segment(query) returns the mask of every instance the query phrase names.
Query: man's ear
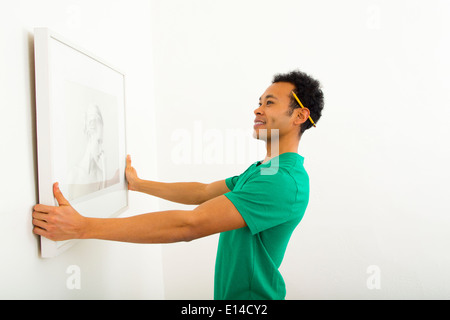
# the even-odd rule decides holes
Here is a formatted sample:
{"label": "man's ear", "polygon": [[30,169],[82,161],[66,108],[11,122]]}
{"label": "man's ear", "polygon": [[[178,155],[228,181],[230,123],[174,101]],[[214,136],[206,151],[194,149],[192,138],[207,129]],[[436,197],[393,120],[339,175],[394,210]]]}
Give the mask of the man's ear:
{"label": "man's ear", "polygon": [[310,113],[309,109],[305,108],[299,108],[295,109],[295,115],[294,124],[299,126],[305,122],[309,119]]}

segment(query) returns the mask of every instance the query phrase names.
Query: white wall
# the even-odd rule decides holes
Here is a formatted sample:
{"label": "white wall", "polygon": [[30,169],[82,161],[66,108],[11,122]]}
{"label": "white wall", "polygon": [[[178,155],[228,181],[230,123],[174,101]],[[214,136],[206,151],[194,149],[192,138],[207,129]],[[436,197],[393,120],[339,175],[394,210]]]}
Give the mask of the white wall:
{"label": "white wall", "polygon": [[[51,0],[41,1],[0,1],[0,107],[1,153],[2,183],[0,187],[0,216],[2,228],[0,235],[0,299],[164,299],[161,251],[161,246],[139,245],[89,240],[80,242],[57,258],[41,259],[38,254],[39,245],[38,238],[32,234],[31,214],[33,205],[38,201],[35,120],[33,28],[40,26],[48,27],[126,72],[127,78],[127,99],[128,151],[133,155],[136,165],[142,165],[142,174],[156,176],[153,88],[150,32],[150,7],[148,1],[135,0],[131,1],[120,0],[72,1]],[[130,198],[130,208],[126,214],[141,213],[158,210],[158,204],[155,199],[131,193]],[[81,289],[69,289],[66,284],[71,275],[67,273],[72,265],[79,266]]]}
{"label": "white wall", "polygon": [[[262,159],[264,152],[254,149],[262,143],[251,139],[251,129],[258,98],[270,83],[273,74],[298,68],[312,74],[322,82],[326,100],[325,109],[317,127],[308,130],[302,139],[299,149],[311,178],[311,199],[305,217],[292,237],[282,267],[287,285],[287,299],[359,298],[363,299],[450,298],[449,251],[450,204],[448,200],[450,117],[450,65],[449,4],[445,1],[376,0],[316,1],[267,1],[153,0],[152,9],[157,115],[159,178],[163,181],[215,181],[240,173],[254,161]],[[163,253],[166,298],[208,299],[213,297],[213,277],[217,235],[190,243],[164,246]],[[379,274],[380,288],[369,289],[366,282]],[[178,208],[183,206],[161,201],[161,209]],[[226,140],[233,133],[243,144],[243,149],[234,139]],[[366,273],[372,265],[381,273]],[[180,143],[191,143],[184,151]]]}
{"label": "white wall", "polygon": [[[449,173],[449,75],[449,5],[444,1],[291,1],[123,0],[23,1],[0,2],[0,129],[2,181],[0,188],[0,216],[2,223],[0,251],[0,298],[155,298],[208,299],[213,297],[213,276],[217,236],[175,245],[153,246],[97,241],[82,241],[58,258],[45,260],[38,257],[38,239],[31,232],[31,208],[37,201],[37,179],[33,53],[33,26],[47,26],[116,65],[127,73],[128,149],[141,176],[162,181],[214,181],[238,174],[264,155],[263,145],[250,137],[257,99],[270,83],[273,74],[299,68],[318,78],[323,84],[326,100],[323,116],[317,127],[306,132],[299,149],[311,178],[311,200],[304,219],[292,237],[282,268],[287,285],[287,299],[358,298],[450,298],[449,217],[450,205],[447,200]],[[186,207],[132,193],[129,214]],[[80,266],[82,290],[68,290],[66,269],[72,265]],[[376,265],[381,272],[379,289],[369,289],[367,267]],[[164,282],[161,261],[161,250],[163,254]],[[153,104],[152,86],[156,88]]]}

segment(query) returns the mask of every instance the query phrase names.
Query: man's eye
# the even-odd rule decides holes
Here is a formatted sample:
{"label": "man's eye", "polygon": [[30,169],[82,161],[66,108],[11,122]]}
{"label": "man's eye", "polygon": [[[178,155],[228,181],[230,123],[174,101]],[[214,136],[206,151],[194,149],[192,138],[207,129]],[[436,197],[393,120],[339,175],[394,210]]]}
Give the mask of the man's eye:
{"label": "man's eye", "polygon": [[[266,101],[266,105],[273,104],[273,102],[271,101]],[[261,101],[259,104],[258,102],[259,107],[263,106],[262,105]]]}

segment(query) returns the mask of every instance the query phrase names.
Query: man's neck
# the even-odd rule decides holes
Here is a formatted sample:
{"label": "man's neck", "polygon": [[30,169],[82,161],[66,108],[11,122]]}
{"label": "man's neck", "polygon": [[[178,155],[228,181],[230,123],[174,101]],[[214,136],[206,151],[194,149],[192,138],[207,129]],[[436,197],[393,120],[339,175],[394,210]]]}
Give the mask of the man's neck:
{"label": "man's neck", "polygon": [[300,140],[300,138],[298,139],[290,139],[288,140],[280,138],[279,141],[276,138],[275,141],[268,140],[266,143],[266,156],[263,162],[261,163],[265,163],[275,157],[276,157],[281,154],[288,152],[292,152],[297,153]]}

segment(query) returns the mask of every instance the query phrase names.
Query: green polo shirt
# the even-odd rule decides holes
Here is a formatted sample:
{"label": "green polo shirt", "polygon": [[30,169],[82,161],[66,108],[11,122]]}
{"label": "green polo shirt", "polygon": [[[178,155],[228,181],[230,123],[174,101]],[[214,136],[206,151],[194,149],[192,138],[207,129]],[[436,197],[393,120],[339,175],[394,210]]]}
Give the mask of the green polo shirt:
{"label": "green polo shirt", "polygon": [[266,163],[254,162],[242,175],[226,178],[226,184],[231,191],[224,195],[231,201],[242,216],[248,226],[246,227],[221,233],[218,248],[215,271],[214,298],[218,300],[229,299],[233,300],[262,299],[284,299],[286,294],[285,283],[278,269],[281,264],[290,236],[303,217],[308,203],[309,195],[309,179],[303,165],[304,158],[296,153],[289,152],[281,154]]}

